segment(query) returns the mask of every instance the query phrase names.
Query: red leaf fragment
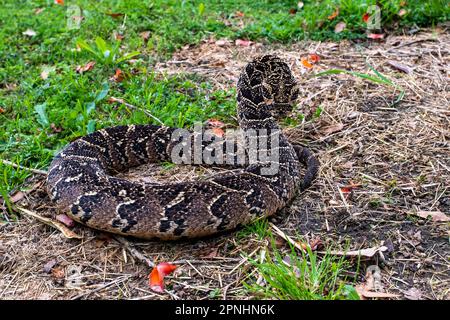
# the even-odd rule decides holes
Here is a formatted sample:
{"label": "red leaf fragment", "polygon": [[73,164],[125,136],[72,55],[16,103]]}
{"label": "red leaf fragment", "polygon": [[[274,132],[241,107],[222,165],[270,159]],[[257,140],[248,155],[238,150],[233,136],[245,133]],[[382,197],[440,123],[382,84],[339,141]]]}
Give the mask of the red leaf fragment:
{"label": "red leaf fragment", "polygon": [[19,191],[14,194],[14,195],[10,197],[10,201],[13,203],[14,203],[18,202],[23,199],[25,195],[22,191]]}
{"label": "red leaf fragment", "polygon": [[164,277],[167,275],[171,274],[178,267],[175,265],[171,265],[173,264],[163,262],[154,267],[149,276],[149,281],[150,289],[156,292],[163,293],[164,291]]}
{"label": "red leaf fragment", "polygon": [[386,34],[379,34],[371,33],[367,35],[367,38],[374,39],[383,39],[385,35]]}
{"label": "red leaf fragment", "polygon": [[362,20],[366,23],[368,23],[370,16],[368,13],[365,13],[362,18]]}
{"label": "red leaf fragment", "polygon": [[60,5],[62,5],[63,7],[64,3],[64,0],[54,0],[54,3]]}
{"label": "red leaf fragment", "polygon": [[313,53],[314,54],[309,54],[309,59],[311,62],[312,63],[316,63],[320,61],[320,57],[317,54]]}
{"label": "red leaf fragment", "polygon": [[246,15],[244,13],[240,11],[236,11],[235,14],[235,16],[239,17],[243,17]]}

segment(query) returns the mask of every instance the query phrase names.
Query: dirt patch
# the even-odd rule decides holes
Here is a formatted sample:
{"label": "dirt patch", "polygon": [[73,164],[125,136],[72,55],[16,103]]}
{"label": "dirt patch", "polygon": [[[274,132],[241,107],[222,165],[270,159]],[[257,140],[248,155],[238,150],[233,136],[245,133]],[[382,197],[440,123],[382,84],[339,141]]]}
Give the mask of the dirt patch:
{"label": "dirt patch", "polygon": [[[209,40],[197,46],[184,48],[169,61],[156,65],[158,71],[170,73],[194,73],[207,79],[217,88],[229,88],[235,84],[240,70],[253,56],[272,52],[287,60],[302,85],[303,93],[297,112],[306,117],[297,127],[285,129],[291,140],[309,146],[321,161],[320,174],[314,185],[275,217],[270,220],[287,234],[301,234],[307,239],[320,238],[325,245],[353,250],[385,245],[387,250],[361,265],[361,276],[368,265],[375,264],[381,268],[383,285],[386,291],[400,294],[400,298],[450,299],[448,223],[440,223],[414,216],[417,211],[439,211],[448,215],[450,211],[449,93],[448,89],[450,37],[446,29],[409,36],[390,37],[383,43],[319,42],[302,42],[287,47],[258,44],[243,46],[227,41]],[[255,236],[235,232],[197,241],[169,243],[129,240],[129,244],[156,262],[187,259],[168,280],[168,292],[161,295],[150,291],[146,280],[151,269],[129,253],[123,244],[108,235],[80,226],[74,228],[83,240],[68,240],[58,231],[23,215],[20,220],[0,226],[0,299],[40,299],[100,298],[155,299],[185,298],[200,299],[215,298],[248,299],[241,282],[255,272],[243,257],[249,254],[257,256],[266,243]],[[405,90],[405,97],[398,105],[392,105],[398,94],[397,90],[347,75],[310,78],[311,71],[302,66],[301,58],[316,53],[322,59],[312,68],[314,73],[334,68],[368,72],[367,61]],[[55,212],[36,176],[28,185],[36,185],[19,204],[45,216],[53,216]],[[210,168],[177,167],[158,174],[161,179],[185,179],[212,173]],[[135,177],[154,177],[155,165],[129,173]],[[323,110],[319,118],[312,119],[319,106]]]}

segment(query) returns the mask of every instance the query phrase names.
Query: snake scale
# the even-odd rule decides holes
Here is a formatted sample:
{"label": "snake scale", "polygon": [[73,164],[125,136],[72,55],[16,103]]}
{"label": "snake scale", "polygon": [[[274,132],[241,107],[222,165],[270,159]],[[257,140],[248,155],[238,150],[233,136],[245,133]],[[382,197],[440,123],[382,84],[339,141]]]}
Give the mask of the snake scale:
{"label": "snake scale", "polygon": [[[307,149],[297,145],[293,146],[282,133],[277,121],[291,111],[299,93],[299,87],[287,64],[276,56],[266,55],[257,58],[246,65],[240,75],[237,86],[237,117],[241,131],[255,129],[258,133],[256,139],[277,134],[277,144],[270,143],[269,147],[276,148],[278,155],[276,160],[247,162],[241,171],[213,177],[209,179],[177,183],[157,184],[130,181],[116,177],[113,173],[124,171],[129,168],[151,162],[170,161],[174,143],[172,135],[176,128],[152,125],[138,125],[118,126],[99,130],[74,141],[64,148],[53,160],[49,168],[47,179],[47,191],[58,209],[77,221],[92,228],[114,233],[148,239],[155,238],[166,240],[201,237],[236,228],[261,217],[272,215],[287,204],[295,195],[297,191],[308,187],[318,172],[318,161]],[[275,164],[279,170],[274,174],[263,174],[264,168]],[[301,162],[307,166],[305,177],[301,178],[299,168]]]}

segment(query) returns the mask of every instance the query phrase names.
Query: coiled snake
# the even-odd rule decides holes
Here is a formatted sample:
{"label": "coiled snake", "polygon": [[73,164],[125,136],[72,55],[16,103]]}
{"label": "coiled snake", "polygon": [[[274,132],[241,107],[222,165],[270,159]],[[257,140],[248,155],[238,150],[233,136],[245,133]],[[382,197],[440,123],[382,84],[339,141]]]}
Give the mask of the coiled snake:
{"label": "coiled snake", "polygon": [[[237,86],[237,112],[240,129],[254,134],[247,136],[248,146],[254,141],[258,152],[262,149],[261,138],[269,140],[267,148],[276,158],[247,160],[242,170],[204,180],[164,184],[154,184],[130,181],[113,176],[114,172],[123,171],[130,167],[152,162],[169,161],[176,142],[173,137],[176,128],[151,125],[140,125],[118,126],[100,130],[72,142],[55,157],[49,168],[47,180],[47,190],[58,209],[66,213],[75,220],[90,227],[104,231],[143,238],[171,239],[201,237],[232,229],[261,217],[272,215],[287,204],[295,195],[298,190],[307,188],[318,172],[318,161],[306,148],[291,145],[280,130],[277,120],[292,110],[292,105],[299,95],[299,88],[287,64],[277,57],[267,55],[255,59],[246,65],[240,76]],[[308,167],[302,180],[299,170],[300,161]],[[276,167],[275,171],[268,174],[263,172],[270,167]]]}

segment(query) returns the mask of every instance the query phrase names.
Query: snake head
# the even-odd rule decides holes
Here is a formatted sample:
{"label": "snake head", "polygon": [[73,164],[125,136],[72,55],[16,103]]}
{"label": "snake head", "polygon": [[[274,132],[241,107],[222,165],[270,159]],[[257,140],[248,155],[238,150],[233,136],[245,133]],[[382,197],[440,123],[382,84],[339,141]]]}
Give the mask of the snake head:
{"label": "snake head", "polygon": [[268,79],[268,81],[263,82],[263,94],[266,104],[270,106],[270,110],[275,118],[280,119],[286,117],[293,109],[295,103],[299,96],[300,89],[298,84],[289,72],[289,76],[284,79],[278,79],[272,85],[269,81],[272,79]]}

